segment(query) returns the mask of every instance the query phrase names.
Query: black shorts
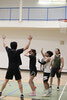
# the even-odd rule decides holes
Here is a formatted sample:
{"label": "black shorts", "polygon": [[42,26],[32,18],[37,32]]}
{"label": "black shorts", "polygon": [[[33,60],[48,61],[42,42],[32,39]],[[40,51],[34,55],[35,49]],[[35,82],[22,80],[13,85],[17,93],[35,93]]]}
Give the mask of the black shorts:
{"label": "black shorts", "polygon": [[16,69],[8,68],[8,70],[6,74],[6,78],[5,76],[6,79],[11,79],[12,81],[13,77],[14,75],[16,80],[20,80],[21,79],[21,75],[20,70],[19,68]]}
{"label": "black shorts", "polygon": [[30,71],[30,76],[34,76],[34,78],[37,74],[37,71]]}
{"label": "black shorts", "polygon": [[43,76],[43,82],[48,82],[50,75],[50,73],[45,73],[44,71]]}
{"label": "black shorts", "polygon": [[53,68],[51,70],[51,77],[54,77],[56,73],[57,78],[60,78],[61,76],[61,71],[59,74],[59,69]]}

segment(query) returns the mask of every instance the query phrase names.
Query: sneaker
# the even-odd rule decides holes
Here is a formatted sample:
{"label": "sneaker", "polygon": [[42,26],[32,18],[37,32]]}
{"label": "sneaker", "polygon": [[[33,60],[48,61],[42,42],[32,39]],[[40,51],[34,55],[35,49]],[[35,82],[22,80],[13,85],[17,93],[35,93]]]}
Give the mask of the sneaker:
{"label": "sneaker", "polygon": [[52,93],[52,87],[49,88],[49,93]]}
{"label": "sneaker", "polygon": [[59,87],[57,87],[57,91],[61,90],[59,88]]}
{"label": "sneaker", "polygon": [[48,90],[50,89],[46,90],[45,94],[41,96],[44,97],[49,97],[50,95],[50,91]]}
{"label": "sneaker", "polygon": [[36,96],[36,94],[37,93],[33,92],[28,96]]}
{"label": "sneaker", "polygon": [[24,100],[24,97],[22,93],[20,97],[22,99],[20,100]]}
{"label": "sneaker", "polygon": [[47,94],[42,95],[42,97],[49,97],[50,95],[50,93],[45,93]]}
{"label": "sneaker", "polygon": [[0,92],[0,96],[2,96],[2,92]]}

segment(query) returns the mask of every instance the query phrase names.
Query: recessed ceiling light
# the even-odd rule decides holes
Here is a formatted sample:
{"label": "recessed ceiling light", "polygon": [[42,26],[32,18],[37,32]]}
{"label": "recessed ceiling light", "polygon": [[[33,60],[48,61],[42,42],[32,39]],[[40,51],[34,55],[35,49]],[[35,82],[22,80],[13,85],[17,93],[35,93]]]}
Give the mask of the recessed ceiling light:
{"label": "recessed ceiling light", "polygon": [[46,4],[44,5],[51,4],[66,4],[66,0],[39,0],[39,2],[37,3],[42,4]]}

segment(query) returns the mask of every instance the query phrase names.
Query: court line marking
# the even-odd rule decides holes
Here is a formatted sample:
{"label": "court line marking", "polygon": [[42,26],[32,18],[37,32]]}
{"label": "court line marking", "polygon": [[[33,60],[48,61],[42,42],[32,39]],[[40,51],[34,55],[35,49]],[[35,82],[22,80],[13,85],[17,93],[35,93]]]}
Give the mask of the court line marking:
{"label": "court line marking", "polygon": [[58,100],[61,100],[62,97],[65,89],[67,85],[67,82],[66,82],[60,95]]}
{"label": "court line marking", "polygon": [[[1,100],[8,96],[9,96],[14,93],[20,90],[18,89],[15,90],[2,97],[0,99]],[[42,78],[42,75],[37,78],[33,80],[36,81],[41,78]],[[25,87],[29,84],[27,83],[23,86]]]}

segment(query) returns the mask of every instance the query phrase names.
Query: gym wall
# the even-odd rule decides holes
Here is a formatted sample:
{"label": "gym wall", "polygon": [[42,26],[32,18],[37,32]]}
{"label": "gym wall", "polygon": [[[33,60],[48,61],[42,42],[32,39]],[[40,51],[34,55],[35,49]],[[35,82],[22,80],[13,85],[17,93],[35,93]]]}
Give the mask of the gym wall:
{"label": "gym wall", "polygon": [[[28,42],[27,37],[27,36],[31,34],[33,37],[33,39],[31,43],[30,48],[36,49],[37,51],[37,60],[38,58],[42,59],[42,57],[41,52],[40,52],[43,47],[45,53],[47,50],[52,50],[54,53],[55,48],[59,48],[61,50],[61,54],[64,58],[64,63],[65,61],[63,72],[67,72],[67,66],[66,68],[67,64],[66,58],[67,56],[67,34],[61,34],[59,29],[46,29],[46,28],[44,29],[40,28],[42,29],[36,28],[0,28],[0,34],[1,32],[0,37],[0,68],[7,68],[8,66],[8,59],[7,54],[4,48],[3,49],[3,45],[1,35],[4,34],[5,34],[7,38],[6,39],[6,43],[9,47],[11,41],[17,41],[18,43],[18,48],[22,48],[25,47]],[[21,56],[23,63],[20,67],[22,69],[29,69],[29,59],[24,56],[25,52],[21,55]],[[37,68],[39,71],[40,67],[40,66],[38,62],[37,63]],[[60,42],[64,41],[64,44]]]}

